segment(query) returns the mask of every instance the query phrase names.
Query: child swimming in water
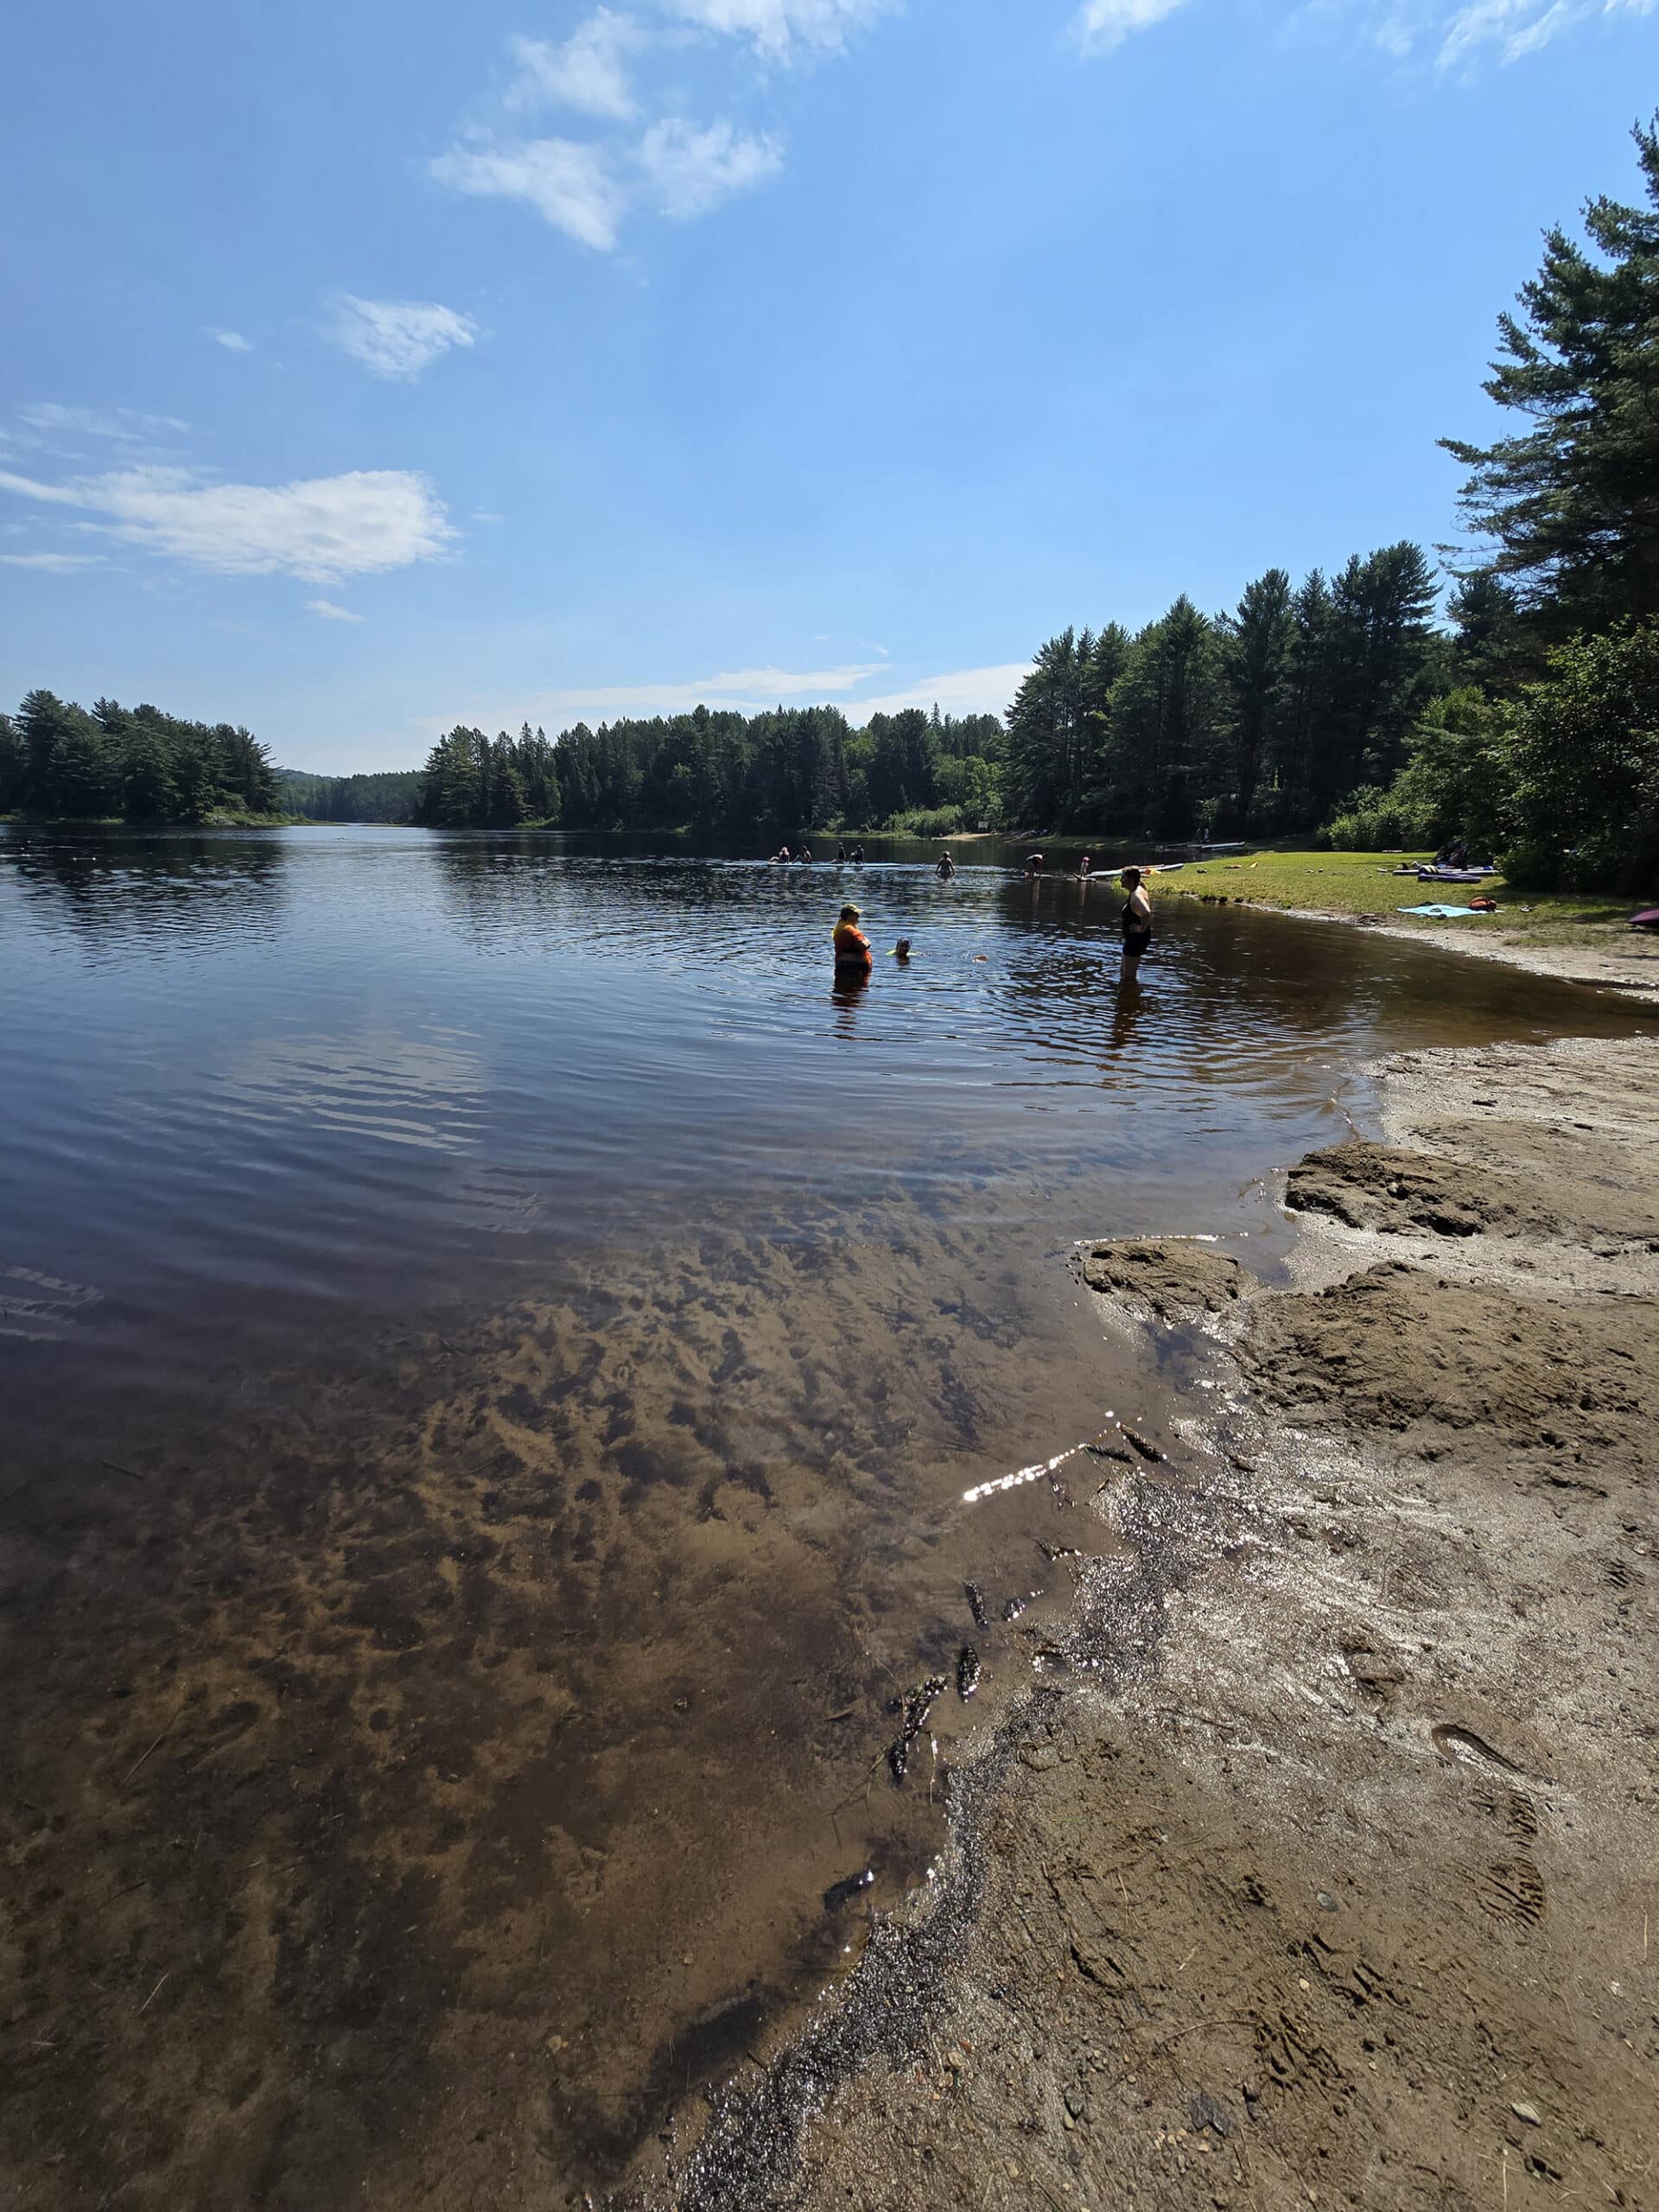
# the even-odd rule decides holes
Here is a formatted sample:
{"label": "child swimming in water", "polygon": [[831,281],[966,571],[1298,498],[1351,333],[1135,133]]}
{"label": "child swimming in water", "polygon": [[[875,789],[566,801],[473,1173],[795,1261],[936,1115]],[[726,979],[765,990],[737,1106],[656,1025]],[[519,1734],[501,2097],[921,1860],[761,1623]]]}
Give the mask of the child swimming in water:
{"label": "child swimming in water", "polygon": [[835,963],[837,975],[849,976],[868,976],[873,968],[873,956],[869,941],[858,926],[861,918],[860,908],[849,903],[842,907],[838,924],[834,933]]}

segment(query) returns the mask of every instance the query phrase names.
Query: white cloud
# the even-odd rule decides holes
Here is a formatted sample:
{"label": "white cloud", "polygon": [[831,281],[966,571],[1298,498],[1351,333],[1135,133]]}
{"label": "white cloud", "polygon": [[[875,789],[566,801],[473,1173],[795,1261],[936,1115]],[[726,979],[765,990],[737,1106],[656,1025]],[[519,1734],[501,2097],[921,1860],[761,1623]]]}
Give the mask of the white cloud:
{"label": "white cloud", "polygon": [[766,180],[782,166],[782,150],[777,141],[766,137],[742,137],[726,121],[702,129],[681,118],[666,118],[650,126],[636,150],[636,160],[658,211],[675,219],[690,219],[709,212],[723,200]]}
{"label": "white cloud", "polygon": [[341,607],[324,598],[317,598],[307,601],[308,607],[320,617],[329,620],[351,624],[361,623],[365,619],[361,614]]}
{"label": "white cloud", "polygon": [[367,300],[345,293],[335,302],[334,320],[325,334],[331,342],[376,374],[390,380],[413,381],[451,348],[473,346],[479,327],[467,317],[437,302]]}
{"label": "white cloud", "polygon": [[24,554],[0,554],[0,563],[19,568],[54,574],[73,572],[93,565],[100,564],[104,556],[92,555],[76,555],[48,551]]}
{"label": "white cloud", "polygon": [[238,331],[226,328],[209,328],[206,334],[224,348],[232,352],[245,353],[254,350],[251,341]]}
{"label": "white cloud", "polygon": [[606,152],[599,146],[559,138],[545,138],[493,147],[452,149],[431,162],[430,173],[437,181],[468,195],[523,200],[548,223],[578,242],[604,252],[613,248],[626,197],[612,175]]}
{"label": "white cloud", "polygon": [[957,671],[935,676],[878,698],[860,700],[846,709],[850,718],[861,723],[875,714],[893,714],[917,707],[927,711],[937,702],[944,712],[957,714],[1003,714],[1032,668],[1029,662]]}
{"label": "white cloud", "polygon": [[1085,54],[1103,54],[1115,49],[1135,33],[1151,28],[1185,4],[1185,0],[1086,0],[1076,20],[1076,35]]}
{"label": "white cloud", "polygon": [[546,105],[563,106],[604,118],[627,122],[639,113],[626,60],[646,43],[646,33],[632,16],[601,7],[562,45],[518,35],[508,41],[518,71],[506,97],[509,108],[530,109]]}
{"label": "white cloud", "polygon": [[384,571],[436,556],[454,534],[426,477],[410,471],[367,471],[276,486],[213,483],[188,470],[142,466],[51,485],[0,470],[0,491],[98,515],[102,531],[150,550],[225,574],[287,574],[319,585],[346,575]]}
{"label": "white cloud", "polygon": [[683,21],[720,34],[747,38],[760,54],[771,60],[792,59],[800,48],[836,53],[843,48],[850,35],[899,3],[899,0],[664,0],[671,12]]}

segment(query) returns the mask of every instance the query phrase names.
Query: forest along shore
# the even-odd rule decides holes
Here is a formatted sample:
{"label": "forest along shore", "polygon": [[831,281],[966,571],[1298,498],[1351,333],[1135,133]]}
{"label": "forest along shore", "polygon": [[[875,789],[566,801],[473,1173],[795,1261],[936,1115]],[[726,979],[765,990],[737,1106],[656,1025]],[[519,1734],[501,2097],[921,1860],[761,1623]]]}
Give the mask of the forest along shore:
{"label": "forest along shore", "polygon": [[1659,1798],[1659,1710],[1650,1658],[1659,1609],[1659,1135],[1652,1122],[1659,1039],[1412,1053],[1376,1069],[1382,1126],[1293,1168],[1285,1200],[1302,1224],[1288,1287],[1263,1287],[1218,1248],[1190,1239],[1084,1246],[1081,1266],[1109,1328],[1191,1353],[1191,1389],[1157,1433],[1103,1436],[1071,1516],[1080,1599],[1060,1669],[954,1779],[954,1831],[938,1878],[901,1920],[878,1924],[849,1994],[752,2086],[734,2083],[644,2200],[702,2212],[895,2207],[1469,2207],[1559,2202],[1650,2206],[1659,2139],[1659,1880],[1651,1845]]}

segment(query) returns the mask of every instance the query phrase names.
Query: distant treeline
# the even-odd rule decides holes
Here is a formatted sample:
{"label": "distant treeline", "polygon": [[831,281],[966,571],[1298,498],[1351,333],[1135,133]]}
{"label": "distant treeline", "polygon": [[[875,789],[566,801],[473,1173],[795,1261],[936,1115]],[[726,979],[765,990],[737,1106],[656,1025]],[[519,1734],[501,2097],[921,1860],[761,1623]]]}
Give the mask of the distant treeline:
{"label": "distant treeline", "polygon": [[959,718],[918,710],[873,717],[866,729],[855,732],[838,708],[779,709],[753,715],[702,708],[676,717],[575,727],[553,741],[525,724],[517,739],[459,727],[434,747],[426,766],[416,819],[433,826],[512,827],[526,822],[582,831],[698,832],[767,839],[839,824],[935,830],[990,817],[995,807],[995,753],[1003,729],[994,715]]}
{"label": "distant treeline", "polygon": [[283,812],[308,820],[342,823],[407,824],[415,821],[423,779],[419,769],[331,777],[279,767],[275,771],[279,806]]}
{"label": "distant treeline", "polygon": [[0,814],[17,812],[52,818],[190,823],[270,817],[277,810],[276,776],[264,748],[244,727],[182,720],[147,704],[127,709],[111,699],[99,699],[90,712],[46,690],[29,692],[14,716],[0,715]]}

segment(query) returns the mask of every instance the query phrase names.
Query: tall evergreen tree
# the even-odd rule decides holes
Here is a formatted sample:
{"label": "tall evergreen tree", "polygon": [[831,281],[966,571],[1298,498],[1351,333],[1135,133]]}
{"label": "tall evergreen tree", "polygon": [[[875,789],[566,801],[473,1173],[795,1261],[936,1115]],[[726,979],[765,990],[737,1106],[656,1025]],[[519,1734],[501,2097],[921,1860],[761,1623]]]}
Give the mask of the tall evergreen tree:
{"label": "tall evergreen tree", "polygon": [[1221,622],[1222,660],[1230,700],[1229,752],[1231,789],[1224,800],[1221,826],[1243,829],[1249,823],[1264,766],[1278,747],[1291,690],[1292,653],[1295,633],[1290,577],[1286,570],[1275,567],[1247,586],[1235,613]]}
{"label": "tall evergreen tree", "polygon": [[1501,354],[1484,388],[1497,405],[1530,418],[1530,428],[1484,447],[1452,438],[1441,442],[1470,471],[1460,501],[1471,528],[1496,543],[1495,569],[1515,582],[1522,606],[1550,635],[1659,613],[1659,121],[1634,131],[1647,208],[1598,195],[1584,208],[1588,251],[1558,227],[1547,233],[1542,267],[1519,293],[1520,314],[1500,316]]}

